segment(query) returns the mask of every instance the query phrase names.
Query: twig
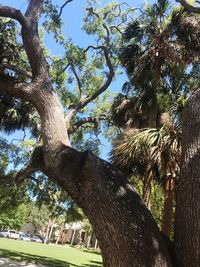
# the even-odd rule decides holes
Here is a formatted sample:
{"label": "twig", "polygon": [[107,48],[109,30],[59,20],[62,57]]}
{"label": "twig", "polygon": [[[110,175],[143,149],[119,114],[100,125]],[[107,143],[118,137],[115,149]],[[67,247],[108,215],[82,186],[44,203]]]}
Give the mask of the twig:
{"label": "twig", "polygon": [[58,17],[59,19],[62,14],[64,7],[69,3],[73,1],[74,0],[69,0],[65,1],[65,3],[60,7],[60,11],[58,15]]}

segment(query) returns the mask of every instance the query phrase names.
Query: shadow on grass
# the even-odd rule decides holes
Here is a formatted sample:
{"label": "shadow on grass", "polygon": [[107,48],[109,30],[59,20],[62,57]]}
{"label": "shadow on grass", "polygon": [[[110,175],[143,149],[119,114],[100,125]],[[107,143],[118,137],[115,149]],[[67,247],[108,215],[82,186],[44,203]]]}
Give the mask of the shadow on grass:
{"label": "shadow on grass", "polygon": [[[0,249],[0,258],[8,258],[12,260],[19,261],[25,261],[28,263],[32,263],[41,264],[45,265],[49,267],[80,267],[80,265],[76,265],[72,263],[65,261],[60,260],[53,258],[42,256],[34,255],[26,253],[13,251],[11,250],[4,249]],[[89,261],[92,263],[82,265],[81,267],[100,267],[103,265],[99,262],[95,261]]]}
{"label": "shadow on grass", "polygon": [[85,264],[80,267],[102,267],[103,266],[101,262],[100,264],[100,262],[91,260],[91,262],[90,260],[91,264]]}

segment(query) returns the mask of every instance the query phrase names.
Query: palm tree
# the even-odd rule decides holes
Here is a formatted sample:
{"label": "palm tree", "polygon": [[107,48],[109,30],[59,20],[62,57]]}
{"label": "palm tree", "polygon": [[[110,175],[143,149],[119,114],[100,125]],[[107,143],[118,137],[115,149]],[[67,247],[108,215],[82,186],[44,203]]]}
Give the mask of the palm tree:
{"label": "palm tree", "polygon": [[[120,94],[116,98],[112,108],[112,118],[117,125],[124,128],[154,128],[159,127],[159,120],[161,113],[165,112],[160,105],[159,99],[161,95],[166,100],[174,101],[171,96],[184,93],[183,87],[187,80],[188,64],[194,61],[198,56],[198,45],[199,21],[195,16],[189,17],[184,12],[183,8],[170,8],[170,0],[158,0],[154,5],[147,5],[141,15],[131,21],[125,31],[124,36],[125,41],[121,49],[120,54],[121,63],[125,67],[129,80],[124,85],[122,89],[124,95]],[[193,49],[188,49],[186,37],[190,40],[190,44]]]}
{"label": "palm tree", "polygon": [[161,120],[162,127],[158,129],[153,128],[141,130],[140,132],[131,134],[123,140],[119,142],[113,149],[111,154],[112,162],[120,168],[125,169],[132,170],[134,175],[135,170],[144,177],[143,184],[143,198],[147,206],[150,206],[150,199],[152,182],[155,177],[154,170],[158,170],[163,187],[165,201],[164,202],[162,225],[162,230],[165,235],[170,236],[173,216],[174,198],[174,185],[179,173],[179,165],[181,149],[181,128],[179,123],[173,121],[169,113],[162,113]]}

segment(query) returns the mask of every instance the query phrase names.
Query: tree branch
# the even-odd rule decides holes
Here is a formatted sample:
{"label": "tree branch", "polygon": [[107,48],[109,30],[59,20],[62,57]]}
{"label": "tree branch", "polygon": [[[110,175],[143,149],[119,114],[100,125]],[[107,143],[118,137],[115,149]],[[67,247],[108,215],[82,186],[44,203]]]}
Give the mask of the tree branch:
{"label": "tree branch", "polygon": [[62,14],[64,7],[69,3],[73,1],[74,0],[69,0],[65,1],[65,3],[60,7],[60,11],[58,15],[58,18],[60,18]]}
{"label": "tree branch", "polygon": [[42,11],[43,7],[44,0],[30,0],[29,3],[28,7],[26,11],[25,15],[29,20],[29,21],[33,23],[33,22],[37,22],[39,18]]}
{"label": "tree branch", "polygon": [[87,123],[100,124],[98,123],[102,120],[107,120],[107,115],[103,114],[98,117],[89,117],[83,118],[76,122],[69,128],[68,133],[71,134],[73,133],[79,128],[83,125]]}
{"label": "tree branch", "polygon": [[34,167],[30,164],[29,163],[26,167],[21,170],[15,175],[14,180],[16,183],[20,183],[24,181],[25,179],[29,178],[33,180],[32,176],[30,175],[34,173],[36,173],[34,172],[41,170],[38,168]]}
{"label": "tree branch", "polygon": [[33,79],[36,79],[38,77],[42,77],[47,80],[49,80],[49,69],[48,64],[45,58],[41,47],[39,35],[38,30],[38,20],[42,11],[43,5],[44,0],[30,0],[27,10],[25,14],[26,18],[28,19],[29,23],[28,27],[22,27],[22,34],[23,44],[31,66],[32,71]]}
{"label": "tree branch", "polygon": [[103,50],[106,61],[109,71],[108,76],[107,74],[107,79],[103,85],[95,92],[91,95],[86,97],[80,101],[78,105],[74,107],[76,110],[77,111],[81,109],[87,105],[87,104],[95,99],[108,88],[112,81],[114,75],[114,71],[113,66],[109,57],[109,52],[107,48],[108,47],[102,46],[96,46],[98,47],[92,46],[88,46],[88,48],[84,51],[86,52],[91,48],[97,50],[101,49]]}
{"label": "tree branch", "polygon": [[80,95],[82,94],[82,86],[80,78],[79,78],[74,65],[72,61],[70,60],[69,59],[69,64],[71,67],[71,69],[77,81],[78,85],[78,87]]}
{"label": "tree branch", "polygon": [[[110,31],[107,25],[103,22],[102,25],[104,28],[106,32],[106,39],[105,37],[106,41],[106,43],[109,47],[110,37]],[[86,8],[86,10],[90,13],[88,14],[96,16],[98,19],[102,19],[101,18],[98,13],[95,12],[93,8],[94,7],[89,7],[91,8]]]}
{"label": "tree branch", "polygon": [[39,76],[46,76],[46,80],[48,77],[48,65],[46,61],[41,48],[39,36],[38,31],[38,20],[42,10],[44,0],[30,0],[25,16],[21,12],[21,11],[11,7],[0,5],[0,16],[5,17],[12,18],[16,20],[21,24],[22,28],[22,34],[23,44],[31,66],[33,77],[33,79]]}
{"label": "tree branch", "polygon": [[14,83],[2,81],[0,81],[0,92],[4,92],[9,94],[13,96],[19,97],[25,100],[32,102],[33,88],[32,84],[24,83]]}
{"label": "tree branch", "polygon": [[10,64],[6,63],[2,63],[0,66],[0,69],[8,69],[13,71],[26,77],[32,79],[32,74],[29,72],[25,70],[21,69],[17,66]]}
{"label": "tree branch", "polygon": [[185,0],[176,0],[176,2],[179,2],[184,8],[187,12],[191,13],[195,13],[200,14],[200,8],[199,7],[195,7],[191,5]]}
{"label": "tree branch", "polygon": [[0,16],[3,17],[11,18],[16,20],[24,27],[26,27],[28,23],[27,19],[26,18],[21,12],[20,10],[10,7],[6,6],[4,6],[0,4]]}

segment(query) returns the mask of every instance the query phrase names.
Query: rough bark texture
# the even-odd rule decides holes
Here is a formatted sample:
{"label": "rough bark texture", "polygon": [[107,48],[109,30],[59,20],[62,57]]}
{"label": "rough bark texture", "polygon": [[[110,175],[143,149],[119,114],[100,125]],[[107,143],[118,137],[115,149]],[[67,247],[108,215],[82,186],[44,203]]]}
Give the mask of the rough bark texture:
{"label": "rough bark texture", "polygon": [[[25,16],[18,10],[0,5],[0,16],[13,18],[21,24],[22,28],[22,37],[25,50],[31,67],[32,75],[32,81],[28,83],[10,83],[0,82],[0,92],[4,92],[31,102],[37,110],[41,118],[43,146],[42,149],[37,147],[37,160],[34,159],[34,153],[31,163],[15,178],[24,179],[34,171],[39,170],[43,172],[59,184],[62,188],[68,192],[71,196],[83,210],[88,217],[93,227],[102,250],[104,267],[172,267],[170,256],[164,240],[159,230],[150,213],[139,196],[127,182],[126,178],[109,164],[88,152],[81,153],[70,147],[65,121],[63,109],[58,97],[52,88],[48,69],[48,65],[43,54],[38,34],[38,19],[42,10],[43,4],[43,0],[30,0]],[[70,114],[74,114],[79,110],[106,90],[112,80],[114,73],[107,49],[103,46],[97,47],[90,48],[103,50],[109,72],[105,83],[92,94],[82,101],[74,108]]]}
{"label": "rough bark texture", "polygon": [[80,153],[71,148],[64,147],[60,153],[63,156],[58,160],[63,163],[56,168],[48,167],[45,171],[46,174],[60,184],[73,198],[86,214],[92,224],[100,246],[102,250],[104,267],[143,267],[147,266],[158,267],[168,267],[172,265],[164,240],[149,211],[146,207],[143,201],[120,172],[115,169],[108,163],[96,157],[90,152]]}
{"label": "rough bark texture", "polygon": [[200,166],[199,160],[200,156],[200,137],[199,133],[200,125],[200,89],[198,89],[190,98],[185,109],[183,124],[182,155],[180,179],[178,183],[177,191],[175,229],[175,246],[177,258],[177,266],[184,267],[195,267],[200,266],[200,178],[199,180]]}
{"label": "rough bark texture", "polygon": [[150,210],[151,207],[151,202],[150,200],[151,196],[152,180],[152,175],[151,171],[149,172],[150,171],[146,172],[146,175],[144,181],[143,190],[142,197],[146,205]]}
{"label": "rough bark texture", "polygon": [[169,239],[172,233],[173,217],[174,199],[174,181],[172,177],[168,177],[165,185],[164,192],[165,190],[164,195],[165,195],[163,213],[161,230],[163,234],[165,234]]}

